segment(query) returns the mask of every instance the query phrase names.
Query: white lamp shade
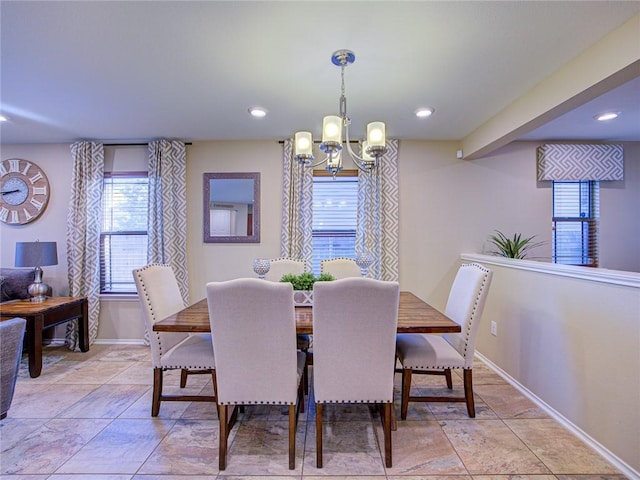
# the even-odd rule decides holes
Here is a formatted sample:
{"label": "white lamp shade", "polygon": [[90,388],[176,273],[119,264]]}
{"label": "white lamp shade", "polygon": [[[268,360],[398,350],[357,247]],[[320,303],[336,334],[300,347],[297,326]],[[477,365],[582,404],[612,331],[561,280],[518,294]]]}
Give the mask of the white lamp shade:
{"label": "white lamp shade", "polygon": [[361,155],[362,159],[366,162],[371,162],[375,161],[375,158],[368,153],[367,154],[367,150],[369,147],[369,143],[365,140],[363,141],[362,142],[362,150]]}
{"label": "white lamp shade", "polygon": [[386,145],[385,124],[382,122],[372,122],[367,125],[367,141],[369,147],[385,147]]}
{"label": "white lamp shade", "polygon": [[307,131],[301,131],[295,133],[294,138],[294,154],[297,156],[302,155],[311,156],[313,144],[312,133]]}
{"label": "white lamp shade", "polygon": [[323,127],[322,142],[325,143],[331,142],[341,144],[342,142],[342,121],[341,117],[337,116],[325,116],[323,120]]}

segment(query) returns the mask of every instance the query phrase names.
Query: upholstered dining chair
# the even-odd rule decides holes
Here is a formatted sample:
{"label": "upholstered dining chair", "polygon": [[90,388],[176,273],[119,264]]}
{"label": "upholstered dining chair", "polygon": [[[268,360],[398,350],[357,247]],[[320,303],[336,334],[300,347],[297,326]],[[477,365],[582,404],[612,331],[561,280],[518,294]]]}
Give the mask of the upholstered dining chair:
{"label": "upholstered dining chair", "polygon": [[[303,259],[280,257],[281,258],[270,259],[270,269],[265,276],[265,279],[269,281],[279,282],[284,274],[294,274],[298,275],[307,271],[307,262]],[[312,362],[312,357],[309,351],[312,340],[310,335],[306,334],[299,334],[297,337],[297,348],[302,351],[308,354],[307,359],[308,363]],[[304,391],[308,392],[307,380],[308,376],[305,372],[304,381]]]}
{"label": "upholstered dining chair", "polygon": [[323,467],[323,404],[328,403],[363,403],[382,404],[381,418],[384,433],[386,467],[392,467],[391,414],[393,402],[393,391],[396,335],[399,300],[399,283],[365,278],[348,278],[329,282],[315,282],[314,288],[313,326],[314,336],[314,366],[313,379],[316,407],[316,461],[318,469]]}
{"label": "upholstered dining chair", "polygon": [[302,378],[305,372],[306,354],[296,349],[296,328],[292,285],[288,283],[270,282],[253,278],[242,278],[223,282],[209,282],[206,287],[213,344],[215,350],[219,423],[219,470],[226,469],[228,436],[237,418],[237,406],[259,404],[288,405],[289,469],[295,469],[295,440],[298,412],[304,410],[304,398]]}
{"label": "upholstered dining chair", "polygon": [[321,260],[321,273],[330,273],[336,280],[353,277],[360,277],[362,276],[360,267],[357,264],[354,259],[349,258],[339,257],[340,258],[327,259]]}
{"label": "upholstered dining chair", "polygon": [[[132,271],[142,308],[144,321],[149,337],[154,375],[153,379],[152,416],[158,416],[161,401],[201,401],[216,402],[216,388],[215,365],[211,334],[198,334],[153,332],[153,324],[181,310],[185,307],[173,269],[168,265],[153,263]],[[181,369],[180,387],[184,387],[187,373],[207,373],[212,375],[214,396],[202,395],[163,395],[163,372],[172,369]]]}
{"label": "upholstered dining chair", "polygon": [[[492,278],[493,272],[482,265],[473,263],[461,265],[451,287],[444,314],[462,326],[462,332],[439,335],[431,334],[397,334],[397,356],[402,364],[402,386],[401,419],[406,419],[409,402],[466,402],[468,417],[475,417],[475,411],[472,382],[472,371],[476,337]],[[463,370],[464,397],[440,396],[410,396],[412,374],[432,374],[445,376],[448,389],[452,389],[451,369],[459,369]]]}
{"label": "upholstered dining chair", "polygon": [[291,273],[296,275],[305,272],[307,269],[307,262],[303,259],[298,259],[281,257],[279,258],[271,259],[269,272],[265,273],[265,279],[267,280],[279,282],[283,275]]}

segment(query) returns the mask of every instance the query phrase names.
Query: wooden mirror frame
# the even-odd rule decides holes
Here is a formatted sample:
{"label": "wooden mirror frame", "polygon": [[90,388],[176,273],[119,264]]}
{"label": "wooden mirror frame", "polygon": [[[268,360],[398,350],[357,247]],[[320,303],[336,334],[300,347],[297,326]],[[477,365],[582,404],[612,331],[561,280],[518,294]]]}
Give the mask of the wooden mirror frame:
{"label": "wooden mirror frame", "polygon": [[[260,243],[260,172],[241,173],[230,172],[224,173],[203,173],[203,241],[207,243]],[[253,180],[253,201],[252,222],[251,221],[252,231],[247,236],[215,236],[211,235],[211,216],[210,209],[212,180],[224,180],[227,179],[248,179]]]}

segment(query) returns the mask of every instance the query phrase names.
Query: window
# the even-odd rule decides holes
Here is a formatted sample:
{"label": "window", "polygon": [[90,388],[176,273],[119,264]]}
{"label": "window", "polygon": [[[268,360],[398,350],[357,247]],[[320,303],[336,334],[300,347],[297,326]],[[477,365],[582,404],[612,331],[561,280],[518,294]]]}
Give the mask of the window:
{"label": "window", "polygon": [[313,256],[312,265],[314,274],[319,275],[321,259],[341,257],[355,258],[355,244],[357,213],[357,199],[358,183],[357,170],[352,173],[343,171],[340,176],[336,177],[314,174],[313,187]]}
{"label": "window", "polygon": [[100,241],[100,269],[101,293],[135,293],[136,289],[132,274],[132,269],[144,266],[147,262],[147,242],[148,180],[146,172],[142,173],[112,174],[105,174],[103,185],[103,220]]}
{"label": "window", "polygon": [[552,261],[555,263],[594,266],[598,266],[598,228],[599,204],[599,185],[597,181],[553,181],[553,210]]}

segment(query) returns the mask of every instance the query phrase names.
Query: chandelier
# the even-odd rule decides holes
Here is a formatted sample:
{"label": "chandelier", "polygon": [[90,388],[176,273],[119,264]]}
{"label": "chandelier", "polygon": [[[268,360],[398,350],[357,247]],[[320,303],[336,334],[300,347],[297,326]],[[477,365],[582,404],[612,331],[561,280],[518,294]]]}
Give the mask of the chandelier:
{"label": "chandelier", "polygon": [[294,134],[294,157],[298,163],[312,168],[326,163],[326,168],[334,177],[342,169],[343,131],[346,149],[354,164],[362,171],[369,172],[378,166],[380,161],[386,150],[385,123],[378,121],[372,122],[367,125],[367,139],[360,142],[361,156],[357,155],[352,149],[349,134],[349,126],[351,121],[347,113],[347,103],[345,92],[344,72],[346,67],[355,62],[355,54],[349,50],[342,49],[334,52],[331,58],[332,63],[341,68],[341,94],[339,102],[340,115],[333,115],[325,116],[323,120],[321,150],[326,156],[316,162],[313,153],[313,140],[312,133],[308,131],[299,131]]}

